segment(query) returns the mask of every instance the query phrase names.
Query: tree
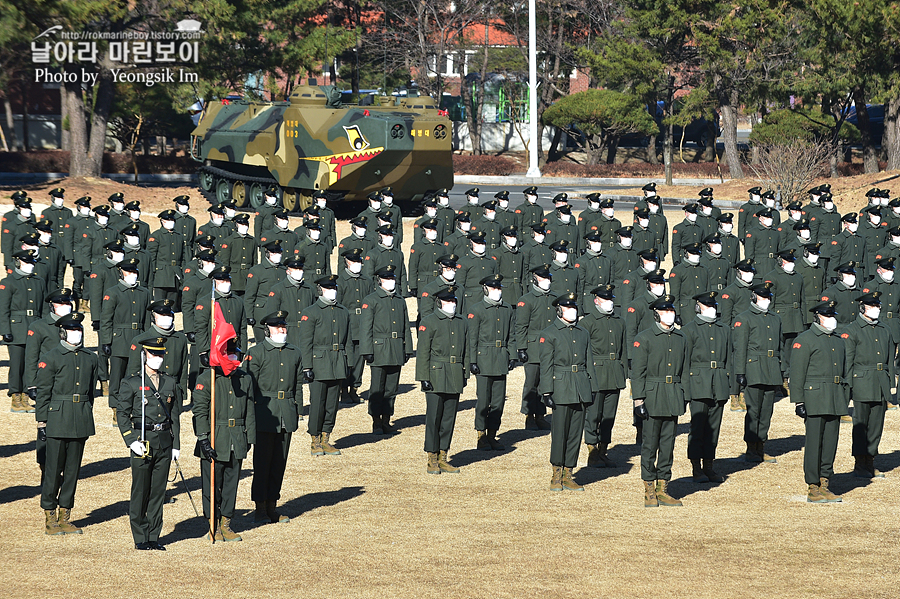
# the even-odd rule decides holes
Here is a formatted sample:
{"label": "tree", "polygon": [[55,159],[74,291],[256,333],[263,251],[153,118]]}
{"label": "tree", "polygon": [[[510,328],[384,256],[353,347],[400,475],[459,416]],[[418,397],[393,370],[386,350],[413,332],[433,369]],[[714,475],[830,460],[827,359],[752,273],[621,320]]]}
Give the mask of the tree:
{"label": "tree", "polygon": [[[823,114],[820,108],[801,108],[783,109],[768,113],[754,128],[750,135],[750,142],[754,144],[771,145],[780,144],[784,145],[798,139],[809,142],[820,142],[831,143],[836,123],[835,118],[829,114]],[[851,124],[844,122],[839,133],[839,142],[844,143],[858,143],[860,136],[859,130]]]}
{"label": "tree", "polygon": [[613,91],[592,89],[570,95],[562,98],[544,111],[543,118],[545,122],[567,132],[584,148],[588,155],[588,164],[592,165],[599,164],[602,152],[607,149],[607,164],[615,164],[615,150],[621,136],[632,133],[649,134],[657,129],[656,123],[648,113],[638,97],[632,94]]}

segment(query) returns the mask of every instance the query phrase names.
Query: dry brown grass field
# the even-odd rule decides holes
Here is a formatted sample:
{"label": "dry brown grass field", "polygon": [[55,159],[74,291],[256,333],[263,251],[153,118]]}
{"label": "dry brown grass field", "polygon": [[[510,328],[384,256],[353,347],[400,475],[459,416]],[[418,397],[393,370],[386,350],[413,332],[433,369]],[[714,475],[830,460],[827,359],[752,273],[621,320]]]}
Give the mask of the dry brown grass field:
{"label": "dry brown grass field", "polygon": [[[877,464],[887,478],[875,481],[853,478],[849,425],[842,425],[833,489],[844,496],[843,504],[807,505],[802,472],[803,426],[787,399],[777,402],[767,449],[779,463],[751,465],[742,460],[743,415],[725,409],[717,465],[727,482],[716,485],[692,483],[686,452],[688,416],[680,418],[671,488],[685,507],[644,509],[628,389],[622,395],[610,453],[617,469],[586,469],[584,451],[576,475],[586,492],[550,493],[549,432],[527,432],[519,410],[523,373],[520,367],[509,374],[507,406],[499,436],[507,451],[477,452],[473,427],[474,382],[464,390],[450,456],[462,473],[427,476],[423,448],[424,397],[414,379],[412,362],[404,368],[394,421],[401,432],[391,437],[374,437],[365,404],[340,409],[333,439],[343,456],[310,458],[303,422],[293,441],[280,507],[292,520],[286,524],[253,525],[250,492],[252,460],[246,460],[233,527],[244,537],[241,543],[203,541],[205,522],[195,516],[180,482],[170,483],[161,539],[168,552],[135,552],[127,517],[130,480],[128,450],[111,421],[105,397],[95,401],[96,435],[88,440],[73,516],[84,535],[44,536],[34,449],[34,415],[10,414],[5,393],[0,393],[0,524],[0,595],[7,597],[135,598],[161,596],[286,597],[510,597],[861,598],[898,596],[897,527],[900,490],[900,411],[889,411]],[[200,500],[199,461],[192,456],[190,416],[182,416],[182,466],[195,502]],[[5,385],[7,352],[0,348],[0,389]],[[180,190],[149,190],[160,197],[171,198]],[[144,210],[153,229],[158,208]],[[205,223],[203,201],[192,210]],[[96,334],[88,330],[87,344],[96,347]],[[406,248],[411,242],[411,220],[407,219]]]}

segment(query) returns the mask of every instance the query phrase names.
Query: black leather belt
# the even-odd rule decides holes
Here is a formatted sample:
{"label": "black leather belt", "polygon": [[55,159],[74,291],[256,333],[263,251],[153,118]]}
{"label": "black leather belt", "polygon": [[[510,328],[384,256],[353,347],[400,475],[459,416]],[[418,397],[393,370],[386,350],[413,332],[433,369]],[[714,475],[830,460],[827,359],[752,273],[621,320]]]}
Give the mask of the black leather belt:
{"label": "black leather belt", "polygon": [[[144,428],[145,431],[163,431],[170,430],[172,425],[168,422],[153,424],[147,423]],[[141,427],[140,423],[133,423],[133,429],[137,430],[141,430]]]}

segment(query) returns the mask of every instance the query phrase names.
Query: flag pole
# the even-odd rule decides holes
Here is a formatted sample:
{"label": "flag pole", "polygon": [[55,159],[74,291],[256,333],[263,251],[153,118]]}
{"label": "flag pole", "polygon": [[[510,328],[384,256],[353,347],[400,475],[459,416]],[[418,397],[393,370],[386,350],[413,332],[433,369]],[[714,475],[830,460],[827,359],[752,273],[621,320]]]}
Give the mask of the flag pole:
{"label": "flag pole", "polygon": [[[215,543],[216,500],[215,469],[215,459],[210,459],[210,533],[213,545]],[[210,364],[211,381],[210,430],[210,439],[211,447],[215,450],[215,420],[216,416],[215,405],[215,372],[214,367]],[[215,283],[211,287],[210,334],[210,345],[209,350],[211,355],[215,332]]]}

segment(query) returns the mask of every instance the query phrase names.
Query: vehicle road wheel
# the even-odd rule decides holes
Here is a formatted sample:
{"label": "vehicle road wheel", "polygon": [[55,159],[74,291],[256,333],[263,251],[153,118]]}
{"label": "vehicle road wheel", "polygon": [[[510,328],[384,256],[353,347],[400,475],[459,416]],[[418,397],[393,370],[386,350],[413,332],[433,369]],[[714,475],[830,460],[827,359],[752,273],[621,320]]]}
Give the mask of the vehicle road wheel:
{"label": "vehicle road wheel", "polygon": [[216,183],[216,197],[217,203],[221,203],[230,199],[231,195],[231,182],[226,179],[219,178]]}
{"label": "vehicle road wheel", "polygon": [[258,210],[264,203],[264,192],[265,188],[262,184],[257,182],[258,183],[252,183],[249,189],[249,201],[251,207]]}
{"label": "vehicle road wheel", "polygon": [[280,194],[281,198],[281,202],[283,206],[288,212],[293,212],[297,205],[297,195],[295,192],[287,190],[282,190]]}
{"label": "vehicle road wheel", "polygon": [[205,170],[201,170],[199,173],[199,182],[200,186],[203,191],[209,192],[213,191],[215,183],[215,176],[211,173]]}
{"label": "vehicle road wheel", "polygon": [[231,194],[236,201],[236,206],[240,208],[247,207],[248,199],[244,182],[240,181],[235,181],[232,186]]}

